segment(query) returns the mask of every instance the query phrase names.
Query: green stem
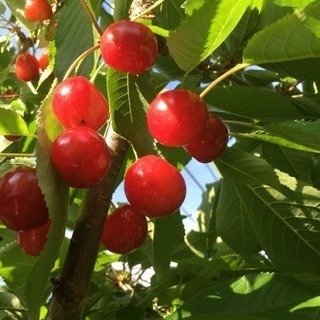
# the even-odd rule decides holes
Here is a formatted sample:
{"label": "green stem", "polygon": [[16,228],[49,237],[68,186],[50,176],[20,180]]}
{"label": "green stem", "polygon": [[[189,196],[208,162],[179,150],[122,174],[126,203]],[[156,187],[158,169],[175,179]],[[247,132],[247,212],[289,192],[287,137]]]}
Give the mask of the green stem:
{"label": "green stem", "polygon": [[98,44],[88,49],[84,52],[76,59],[74,61],[69,68],[66,73],[63,79],[64,80],[68,78],[76,67],[80,65],[87,56],[91,53],[100,48],[100,45]]}
{"label": "green stem", "polygon": [[85,0],[81,0],[81,2],[86,12],[90,19],[100,36],[103,34],[103,31],[98,24],[92,13]]}
{"label": "green stem", "polygon": [[246,63],[242,63],[235,66],[220,76],[208,85],[203,91],[200,95],[201,99],[202,98],[212,89],[219,83],[225,79],[230,75],[236,72],[249,66],[251,64]]}
{"label": "green stem", "polygon": [[151,11],[164,2],[166,0],[159,0],[157,1],[151,6],[147,9],[141,13],[133,19],[131,20],[133,21],[137,20],[142,17],[144,16]]}
{"label": "green stem", "polygon": [[32,153],[0,153],[0,157],[35,157],[36,155]]}

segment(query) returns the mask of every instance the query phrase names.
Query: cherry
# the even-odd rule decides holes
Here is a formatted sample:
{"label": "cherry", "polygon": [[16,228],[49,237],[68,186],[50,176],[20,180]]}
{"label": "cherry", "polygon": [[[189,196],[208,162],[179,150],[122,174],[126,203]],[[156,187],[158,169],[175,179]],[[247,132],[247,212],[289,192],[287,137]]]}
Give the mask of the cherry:
{"label": "cherry", "polygon": [[49,64],[49,50],[47,47],[41,54],[38,60],[39,66],[42,71],[46,69]]}
{"label": "cherry", "polygon": [[26,18],[30,21],[43,21],[51,18],[53,14],[51,6],[47,0],[27,0],[24,9],[24,13]]}
{"label": "cherry", "polygon": [[54,91],[52,104],[54,113],[63,126],[68,129],[78,126],[86,126],[98,131],[106,122],[109,115],[109,105],[102,93],[86,78],[81,76],[75,76],[67,79],[60,83]]}
{"label": "cherry", "polygon": [[113,23],[107,27],[101,38],[100,44],[101,54],[104,61],[111,67],[121,72],[133,74],[138,74],[143,72],[150,68],[154,63],[157,55],[158,49],[156,38],[150,29],[146,26],[137,22],[126,20],[121,20]]}
{"label": "cherry", "polygon": [[20,167],[15,167],[5,173],[0,179],[0,218],[5,225],[9,228],[16,231],[27,230],[33,229],[41,226],[48,221],[48,211],[44,197],[39,187],[35,169],[24,166],[18,166]]}
{"label": "cherry", "polygon": [[28,53],[22,53],[17,56],[15,63],[15,73],[18,79],[22,80],[23,81],[31,81],[39,77],[39,65],[38,61],[36,57]]}
{"label": "cherry", "polygon": [[171,90],[159,94],[151,103],[147,112],[147,122],[150,133],[161,144],[172,147],[181,146],[195,142],[200,139],[208,122],[208,113],[205,102],[197,94],[189,90],[181,89]]}
{"label": "cherry", "polygon": [[184,149],[194,158],[200,162],[207,163],[212,161],[217,158],[222,154],[226,147],[228,142],[228,130],[227,128],[220,118],[213,113],[209,113],[209,121],[207,126],[201,139],[196,143],[184,146]]}
{"label": "cherry", "polygon": [[128,253],[141,246],[145,240],[147,235],[148,230],[147,225],[147,221],[145,216],[130,205],[125,205],[116,209],[106,217],[103,231],[101,241],[102,243],[109,251],[120,254],[124,254]]}
{"label": "cherry", "polygon": [[94,185],[102,179],[108,171],[110,163],[110,155],[108,147],[102,136],[92,129],[85,127],[77,127],[68,130],[60,134],[55,140],[52,145],[51,152],[51,158],[60,176],[65,183],[71,187],[78,188],[86,188]]}
{"label": "cherry", "polygon": [[152,155],[148,155],[140,158],[131,165],[125,174],[124,183],[124,187],[125,193],[131,205],[150,217],[161,217],[169,215],[178,209],[182,204],[185,198],[186,192],[186,187],[185,182],[180,172],[172,165],[165,160],[157,156]]}
{"label": "cherry", "polygon": [[29,231],[21,231],[17,232],[17,241],[21,249],[28,255],[34,256],[38,256],[41,252],[42,251],[47,240],[47,234],[49,230],[51,223],[50,219],[46,224],[37,228],[33,229]]}

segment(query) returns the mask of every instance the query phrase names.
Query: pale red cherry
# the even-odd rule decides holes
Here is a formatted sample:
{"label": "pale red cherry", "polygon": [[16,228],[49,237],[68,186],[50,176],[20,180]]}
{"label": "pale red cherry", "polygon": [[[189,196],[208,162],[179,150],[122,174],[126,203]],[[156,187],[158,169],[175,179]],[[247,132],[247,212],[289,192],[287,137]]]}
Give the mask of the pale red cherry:
{"label": "pale red cherry", "polygon": [[130,204],[148,216],[153,218],[166,216],[171,214],[180,208],[185,198],[186,192],[186,184],[179,170],[165,160],[157,156],[152,155],[148,155],[140,158],[133,163],[126,172],[124,180],[124,188],[126,196]]}
{"label": "pale red cherry", "polygon": [[47,0],[26,0],[26,3],[24,9],[24,14],[27,20],[32,21],[42,21],[46,20],[51,19],[52,15],[53,15],[52,8],[50,4]]}
{"label": "pale red cherry", "polygon": [[15,73],[18,79],[26,82],[34,80],[38,78],[40,73],[38,61],[36,57],[28,53],[22,53],[17,56],[15,63]]}
{"label": "pale red cherry", "polygon": [[101,54],[104,61],[111,67],[121,72],[133,74],[138,74],[143,72],[150,68],[154,64],[158,51],[158,47],[156,39],[152,31],[146,26],[138,22],[127,20],[121,20],[113,23],[107,27],[101,38],[100,45]]}
{"label": "pale red cherry", "polygon": [[208,113],[206,105],[199,95],[192,91],[183,89],[178,89],[176,90],[169,90],[159,94],[151,103],[147,112],[147,122],[150,133],[160,144],[167,146],[174,147],[186,145],[198,141],[201,137],[208,123]]}
{"label": "pale red cherry", "polygon": [[74,76],[63,81],[55,88],[53,95],[52,105],[54,113],[62,125],[67,129],[79,126],[83,126],[98,130],[106,123],[109,115],[109,105],[107,101],[100,91],[87,78],[80,76]]}

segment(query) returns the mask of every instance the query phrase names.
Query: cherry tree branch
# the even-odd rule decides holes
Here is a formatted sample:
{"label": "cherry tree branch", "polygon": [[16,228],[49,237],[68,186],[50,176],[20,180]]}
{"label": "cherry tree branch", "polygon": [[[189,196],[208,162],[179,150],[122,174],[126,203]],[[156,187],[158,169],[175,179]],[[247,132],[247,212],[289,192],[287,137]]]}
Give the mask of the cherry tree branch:
{"label": "cherry tree branch", "polygon": [[110,149],[111,155],[111,166],[109,172],[101,182],[88,190],[82,204],[80,215],[77,221],[70,244],[68,252],[59,279],[52,279],[53,287],[53,296],[49,312],[49,320],[79,320],[83,311],[84,302],[97,256],[106,213],[107,213],[109,208],[117,177],[128,148],[128,142],[113,132],[110,127],[107,139],[107,143]]}

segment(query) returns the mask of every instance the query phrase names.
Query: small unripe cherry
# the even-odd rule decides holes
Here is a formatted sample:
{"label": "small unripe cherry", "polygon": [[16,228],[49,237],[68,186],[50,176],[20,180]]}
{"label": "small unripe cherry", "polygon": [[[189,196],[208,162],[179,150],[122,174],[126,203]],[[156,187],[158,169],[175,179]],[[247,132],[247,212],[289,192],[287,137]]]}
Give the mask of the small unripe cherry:
{"label": "small unripe cherry", "polygon": [[218,116],[213,113],[209,113],[209,122],[207,127],[204,132],[202,138],[198,142],[188,145],[184,146],[184,149],[194,158],[200,162],[204,163],[208,163],[219,157],[222,154],[226,147],[228,142],[228,130],[226,126]]}
{"label": "small unripe cherry", "polygon": [[63,81],[55,88],[53,95],[52,105],[55,116],[66,129],[79,126],[83,126],[98,130],[105,124],[109,115],[109,105],[105,98],[95,85],[94,86],[87,78],[80,76],[74,76]]}
{"label": "small unripe cherry", "polygon": [[48,1],[46,0],[26,0],[26,3],[24,9],[24,14],[27,20],[32,21],[42,21],[46,20],[51,19],[52,15],[53,15],[52,8]]}
{"label": "small unripe cherry", "polygon": [[165,160],[157,156],[152,155],[148,155],[140,158],[133,163],[126,172],[124,180],[124,190],[127,198],[130,204],[146,215],[153,218],[166,216],[171,214],[180,208],[185,198],[186,192],[186,185],[184,179],[178,169]]}
{"label": "small unripe cherry", "polygon": [[160,93],[151,103],[147,112],[147,122],[150,133],[160,144],[167,146],[174,147],[186,145],[198,141],[207,125],[208,121],[208,113],[206,105],[199,95],[192,91],[183,89],[178,89],[176,90],[170,90]]}
{"label": "small unripe cherry", "polygon": [[46,224],[37,228],[33,229],[29,231],[21,231],[17,232],[17,241],[20,247],[27,255],[34,256],[38,256],[41,252],[42,251],[47,240],[47,234],[49,230],[51,223],[50,219]]}
{"label": "small unripe cherry", "polygon": [[110,161],[110,155],[108,147],[102,136],[92,129],[85,127],[76,127],[62,132],[54,141],[51,148],[51,158],[53,163],[56,168],[59,175],[64,182],[71,187],[76,188],[87,188],[96,184],[103,178],[109,169]]}
{"label": "small unripe cherry", "polygon": [[36,57],[28,53],[22,53],[17,56],[15,63],[15,73],[18,79],[24,81],[31,81],[37,79],[39,76],[39,65],[38,61]]}
{"label": "small unripe cherry", "polygon": [[121,20],[113,23],[107,27],[101,38],[100,47],[102,57],[106,64],[115,69],[121,72],[133,74],[138,74],[143,72],[150,68],[154,64],[158,50],[157,41],[152,31],[146,26],[138,22],[127,20]]}
{"label": "small unripe cherry", "polygon": [[111,213],[106,216],[104,227],[101,240],[102,244],[111,252],[121,254],[125,254],[130,252],[136,249],[142,245],[146,238],[148,230],[146,217],[140,212],[131,206],[129,205],[125,205],[116,209]]}

